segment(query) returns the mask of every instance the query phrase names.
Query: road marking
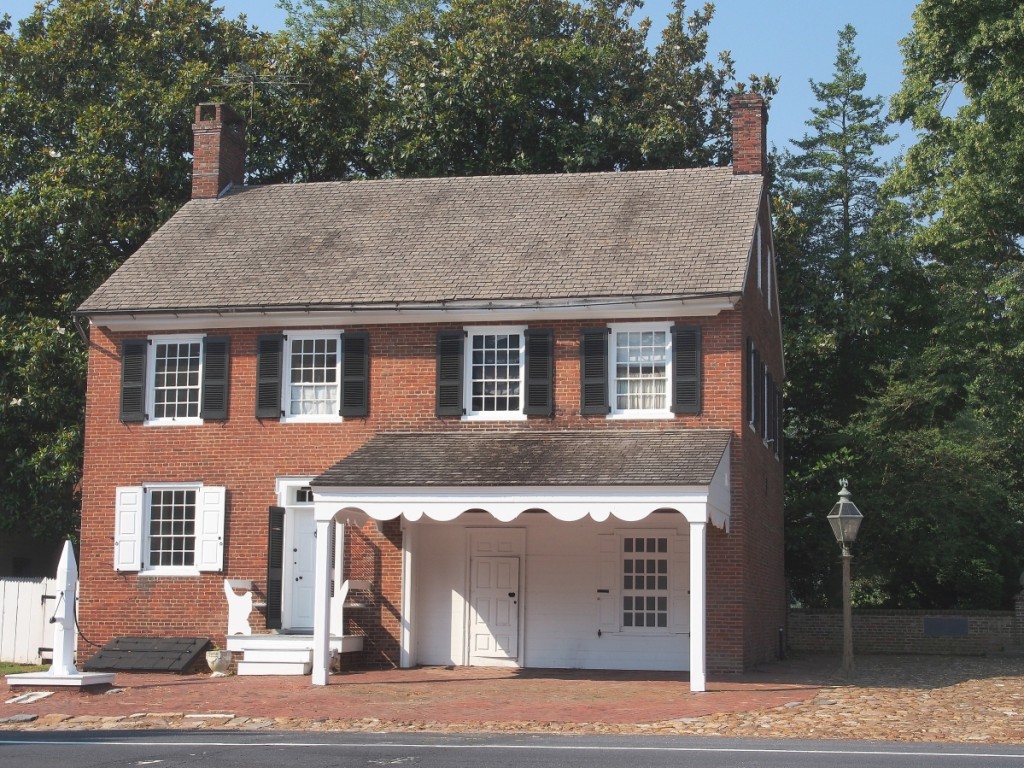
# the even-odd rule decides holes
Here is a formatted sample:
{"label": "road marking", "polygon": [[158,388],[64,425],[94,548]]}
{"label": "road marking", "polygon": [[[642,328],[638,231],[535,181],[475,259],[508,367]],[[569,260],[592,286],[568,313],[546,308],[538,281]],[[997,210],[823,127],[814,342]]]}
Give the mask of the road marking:
{"label": "road marking", "polygon": [[985,759],[1004,758],[1024,758],[1024,753],[987,753],[950,751],[831,749],[754,747],[638,746],[586,744],[543,745],[539,744],[467,744],[384,742],[345,742],[341,743],[284,741],[268,742],[218,741],[174,741],[68,740],[27,739],[21,740],[0,739],[0,745],[96,746],[183,747],[247,747],[256,748],[279,747],[314,748],[344,747],[349,748],[447,750],[467,749],[482,750],[491,749],[537,751],[545,750],[564,751],[598,751],[694,753],[780,754],[833,756],[838,755],[857,755],[894,757],[907,756],[920,757]]}

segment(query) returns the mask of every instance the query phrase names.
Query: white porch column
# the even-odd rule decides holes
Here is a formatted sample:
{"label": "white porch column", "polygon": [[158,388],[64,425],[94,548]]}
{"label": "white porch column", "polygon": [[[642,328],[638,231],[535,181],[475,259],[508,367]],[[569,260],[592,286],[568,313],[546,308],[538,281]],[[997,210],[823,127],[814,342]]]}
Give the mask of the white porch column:
{"label": "white porch column", "polygon": [[402,568],[401,595],[400,668],[411,668],[416,664],[413,646],[413,634],[412,630],[413,610],[413,584],[414,580],[412,572],[417,525],[404,522],[402,533]]}
{"label": "white porch column", "polygon": [[698,522],[690,521],[689,526],[690,559],[690,692],[706,692],[706,532],[707,524],[703,521]]}
{"label": "white porch column", "polygon": [[345,557],[344,549],[345,537],[345,523],[337,523],[334,527],[336,558],[331,564],[332,576],[328,583],[335,585],[335,594],[331,610],[329,635],[344,636],[344,603],[346,596],[340,588],[343,584]]}
{"label": "white porch column", "polygon": [[312,683],[316,685],[327,685],[329,673],[330,655],[330,619],[331,615],[330,596],[330,579],[332,567],[331,557],[332,541],[335,525],[333,519],[321,520],[317,519],[316,524],[316,545],[313,648]]}

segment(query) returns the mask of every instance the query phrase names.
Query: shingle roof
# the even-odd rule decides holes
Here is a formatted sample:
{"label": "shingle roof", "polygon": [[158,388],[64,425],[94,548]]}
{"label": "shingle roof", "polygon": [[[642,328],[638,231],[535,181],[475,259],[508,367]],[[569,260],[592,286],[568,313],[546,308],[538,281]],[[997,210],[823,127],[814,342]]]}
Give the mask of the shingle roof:
{"label": "shingle roof", "polygon": [[456,432],[416,433],[385,433],[374,436],[366,444],[313,480],[313,487],[393,486],[676,486],[709,485],[730,441],[731,431],[716,429],[665,429],[661,430],[596,430],[552,432],[533,430],[508,433]]}
{"label": "shingle roof", "polygon": [[740,292],[762,189],[761,176],[735,176],[729,168],[612,173],[477,177],[314,183],[243,188],[219,199],[188,202],[80,306],[83,312],[315,307],[470,300],[535,300],[617,296],[702,295]]}

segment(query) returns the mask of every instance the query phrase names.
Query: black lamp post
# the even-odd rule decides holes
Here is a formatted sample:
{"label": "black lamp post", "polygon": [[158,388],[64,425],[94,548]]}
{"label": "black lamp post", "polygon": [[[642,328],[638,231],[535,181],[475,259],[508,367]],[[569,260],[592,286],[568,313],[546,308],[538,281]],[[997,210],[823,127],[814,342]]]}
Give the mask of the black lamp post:
{"label": "black lamp post", "polygon": [[842,674],[846,677],[851,676],[854,668],[853,657],[850,570],[850,561],[852,557],[850,545],[855,541],[863,516],[851,499],[847,480],[842,478],[839,499],[827,516],[837,541],[842,547],[843,581],[843,645]]}

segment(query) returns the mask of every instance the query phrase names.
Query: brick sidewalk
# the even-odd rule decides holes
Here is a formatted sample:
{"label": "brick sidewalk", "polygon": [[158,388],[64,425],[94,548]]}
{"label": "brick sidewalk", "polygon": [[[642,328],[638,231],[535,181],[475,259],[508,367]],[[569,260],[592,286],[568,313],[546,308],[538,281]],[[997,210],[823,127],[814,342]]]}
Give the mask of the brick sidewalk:
{"label": "brick sidewalk", "polygon": [[[710,680],[708,693],[689,694],[686,675],[565,670],[511,670],[476,668],[440,668],[348,673],[332,677],[327,687],[312,687],[309,678],[210,677],[119,673],[115,687],[105,692],[59,691],[30,704],[0,704],[0,730],[174,728],[282,729],[372,731],[627,733],[823,739],[834,738],[929,742],[1024,743],[1024,659],[1011,657],[874,656],[857,658],[857,676],[847,683],[836,678],[837,658],[812,657],[770,665],[757,674]],[[26,690],[12,689],[0,682],[0,702]]]}
{"label": "brick sidewalk", "polygon": [[[71,716],[126,716],[139,713],[230,714],[236,717],[323,720],[374,720],[382,722],[451,724],[470,723],[545,722],[555,724],[603,723],[624,725],[702,716],[714,713],[764,709],[809,699],[819,691],[815,684],[782,679],[770,673],[710,682],[708,694],[690,694],[686,674],[427,667],[411,670],[352,672],[332,676],[327,687],[312,687],[309,677],[211,677],[204,675],[137,674],[117,673],[113,690],[84,691],[55,689],[53,695],[34,703],[2,705],[0,718],[23,714],[59,713]],[[9,689],[4,681],[0,700],[6,701],[29,688]]]}

